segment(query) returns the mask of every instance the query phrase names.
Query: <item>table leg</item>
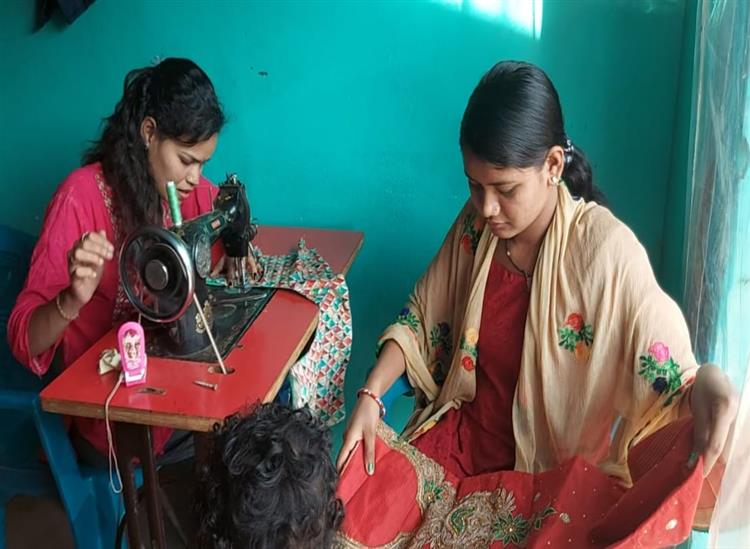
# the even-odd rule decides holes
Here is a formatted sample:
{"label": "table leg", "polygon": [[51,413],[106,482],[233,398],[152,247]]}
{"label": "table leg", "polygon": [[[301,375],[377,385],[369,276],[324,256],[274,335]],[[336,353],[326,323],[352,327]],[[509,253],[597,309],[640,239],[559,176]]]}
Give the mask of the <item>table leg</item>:
{"label": "table leg", "polygon": [[194,432],[193,434],[195,454],[195,472],[198,477],[200,474],[200,470],[202,466],[208,464],[209,458],[212,451],[215,438],[215,434],[212,432]]}
{"label": "table leg", "polygon": [[135,461],[139,462],[143,472],[144,482],[143,488],[146,499],[148,520],[152,547],[166,549],[166,539],[159,495],[159,483],[151,441],[151,432],[148,426],[125,423],[117,423],[114,430],[117,459],[121,471],[126,512],[129,547],[140,549],[144,548],[143,541],[140,535],[136,488],[134,471]]}

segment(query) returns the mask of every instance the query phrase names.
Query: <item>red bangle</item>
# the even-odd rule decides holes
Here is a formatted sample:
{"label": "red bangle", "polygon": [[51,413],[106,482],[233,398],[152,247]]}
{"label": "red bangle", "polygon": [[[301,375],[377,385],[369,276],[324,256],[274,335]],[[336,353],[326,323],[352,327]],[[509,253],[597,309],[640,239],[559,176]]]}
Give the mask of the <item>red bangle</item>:
{"label": "red bangle", "polygon": [[380,418],[384,417],[386,413],[386,409],[384,404],[380,397],[370,390],[363,387],[358,390],[357,395],[358,399],[362,394],[364,394],[373,399],[377,404],[379,408],[379,414]]}

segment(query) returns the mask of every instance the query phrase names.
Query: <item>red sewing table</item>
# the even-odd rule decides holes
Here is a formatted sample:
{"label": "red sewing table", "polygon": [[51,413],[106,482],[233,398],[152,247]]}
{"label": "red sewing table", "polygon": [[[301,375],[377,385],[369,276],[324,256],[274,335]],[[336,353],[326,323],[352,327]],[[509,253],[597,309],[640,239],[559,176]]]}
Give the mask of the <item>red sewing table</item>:
{"label": "red sewing table", "polygon": [[[152,450],[150,426],[163,426],[197,432],[210,432],[216,423],[258,401],[268,402],[274,399],[292,364],[297,360],[316,328],[318,312],[316,305],[296,293],[278,290],[224,361],[234,372],[226,376],[209,371],[210,364],[153,357],[149,357],[147,386],[165,390],[163,395],[138,393],[139,387],[120,387],[111,402],[109,414],[113,427],[117,456],[123,479],[129,543],[130,548],[144,547],[139,535],[136,490],[131,464],[137,457],[143,470],[149,527],[153,546],[166,547],[155,460]],[[104,402],[118,379],[116,373],[98,375],[97,366],[102,350],[116,347],[116,334],[114,329],[98,341],[41,392],[41,404],[45,411],[68,415],[104,419]],[[336,273],[347,273],[364,240],[361,232],[261,226],[255,242],[265,254],[285,254],[295,247],[300,238],[304,238],[309,248],[316,248]],[[219,385],[216,391],[193,384],[196,379]]]}

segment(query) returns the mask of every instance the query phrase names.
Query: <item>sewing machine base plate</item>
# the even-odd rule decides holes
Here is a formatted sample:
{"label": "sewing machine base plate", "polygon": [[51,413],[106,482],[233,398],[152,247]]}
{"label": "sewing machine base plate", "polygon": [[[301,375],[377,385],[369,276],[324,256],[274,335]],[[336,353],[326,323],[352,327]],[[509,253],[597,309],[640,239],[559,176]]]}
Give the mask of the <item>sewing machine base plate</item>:
{"label": "sewing machine base plate", "polygon": [[[213,334],[222,359],[226,358],[254,321],[274,294],[275,289],[259,288],[252,288],[248,291],[240,292],[231,288],[215,287],[208,289],[210,308],[210,312],[203,311],[213,317]],[[216,356],[210,344],[200,350],[190,353],[182,353],[174,350],[166,325],[153,325],[146,328],[147,350],[148,355],[191,361],[217,363]]]}

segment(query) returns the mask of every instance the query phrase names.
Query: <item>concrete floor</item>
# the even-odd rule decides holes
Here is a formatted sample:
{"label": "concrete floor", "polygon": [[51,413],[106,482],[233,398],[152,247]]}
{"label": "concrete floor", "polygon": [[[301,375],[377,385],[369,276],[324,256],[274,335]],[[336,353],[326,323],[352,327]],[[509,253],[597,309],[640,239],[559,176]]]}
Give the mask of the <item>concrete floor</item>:
{"label": "concrete floor", "polygon": [[[65,511],[59,499],[24,496],[15,496],[6,507],[6,549],[76,549]],[[173,506],[183,528],[189,537],[192,533],[192,528],[195,523],[191,514],[191,505],[194,486],[194,475],[191,461],[164,467],[160,470],[160,483]],[[182,549],[186,546],[181,542],[175,530],[165,518],[165,526],[168,548]],[[144,505],[141,510],[143,539],[148,539],[148,531],[146,527],[146,511]],[[104,547],[114,547],[114,539],[110,545]]]}

